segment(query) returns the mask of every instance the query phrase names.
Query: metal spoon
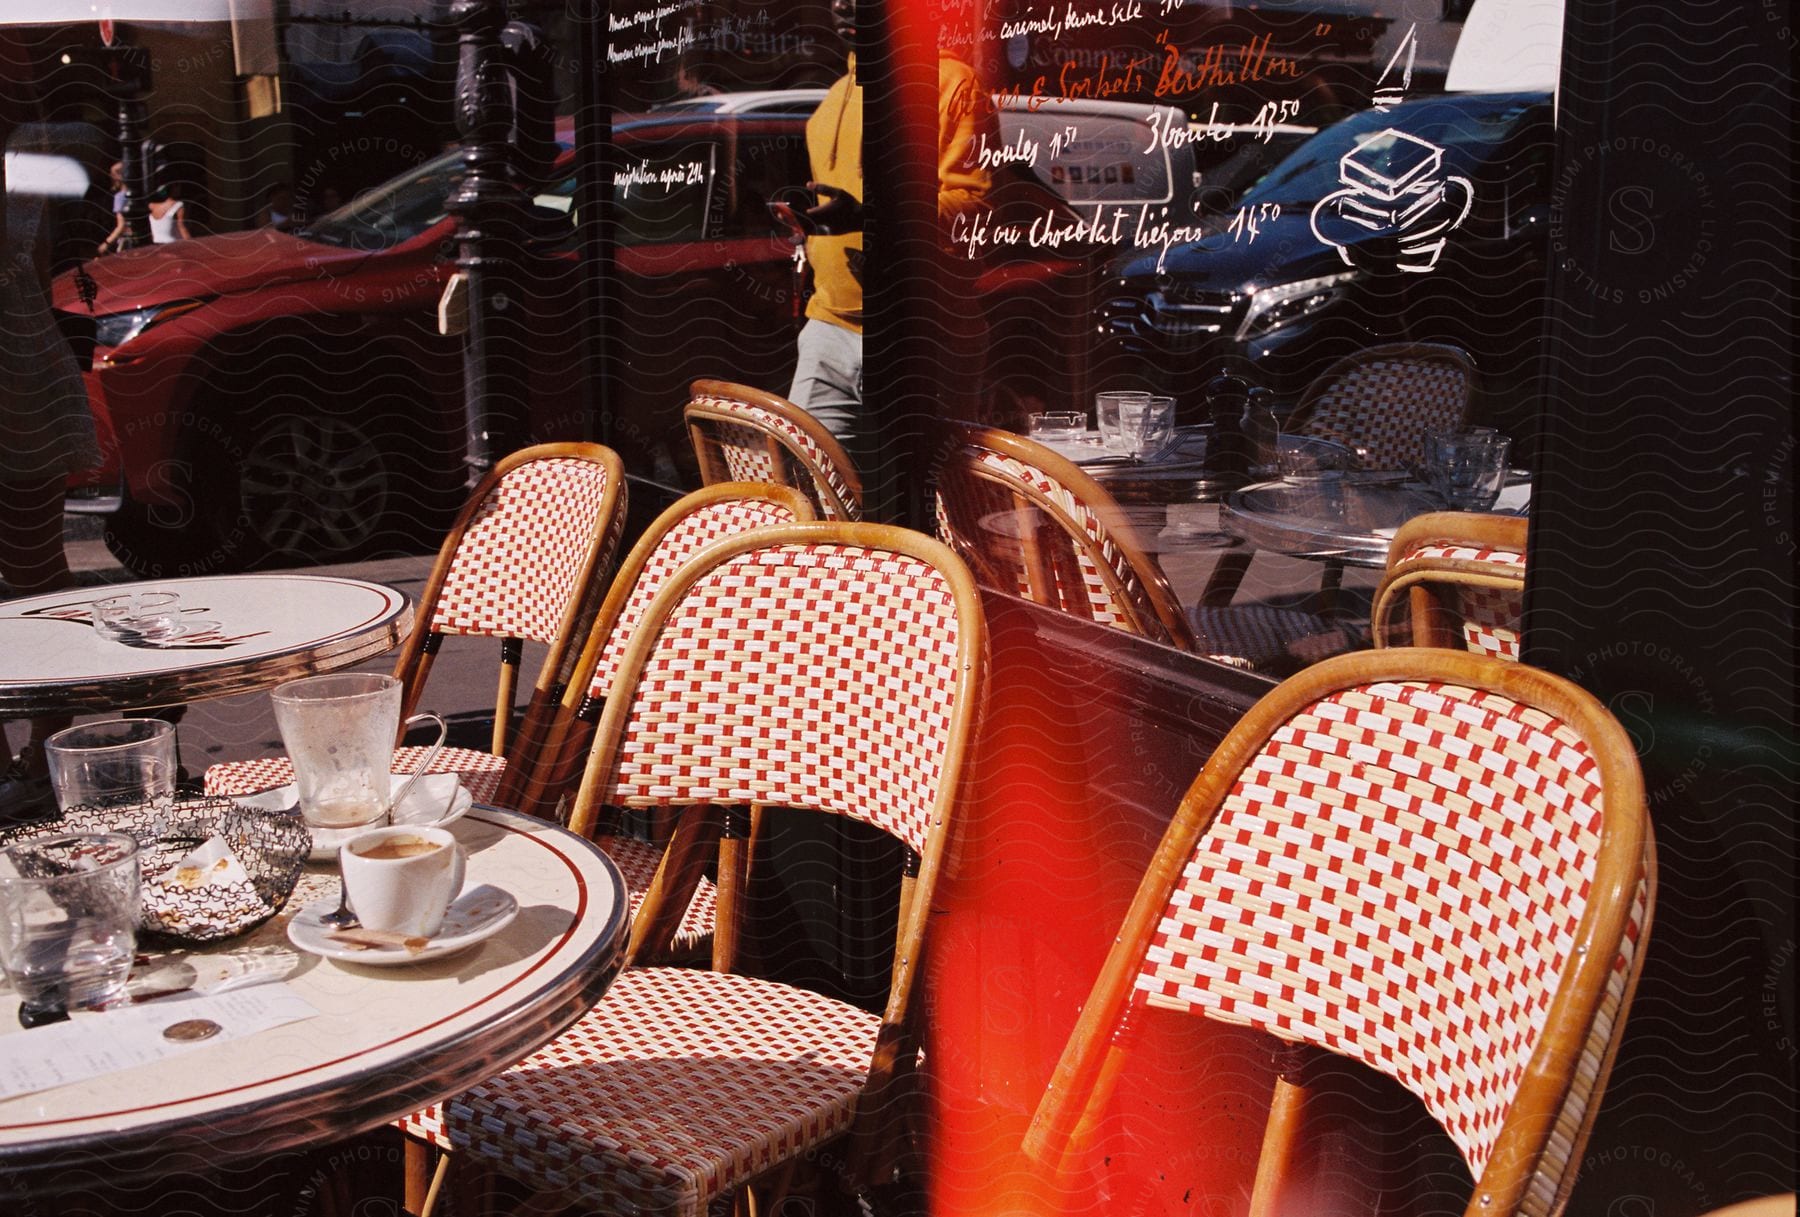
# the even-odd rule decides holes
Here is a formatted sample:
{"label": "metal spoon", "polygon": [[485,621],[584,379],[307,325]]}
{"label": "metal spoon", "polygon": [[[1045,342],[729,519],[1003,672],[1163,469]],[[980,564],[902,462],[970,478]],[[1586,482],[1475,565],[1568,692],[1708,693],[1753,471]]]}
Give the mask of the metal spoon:
{"label": "metal spoon", "polygon": [[337,910],[321,915],[319,921],[328,929],[346,929],[360,926],[360,919],[349,907],[346,887],[340,879],[340,902]]}

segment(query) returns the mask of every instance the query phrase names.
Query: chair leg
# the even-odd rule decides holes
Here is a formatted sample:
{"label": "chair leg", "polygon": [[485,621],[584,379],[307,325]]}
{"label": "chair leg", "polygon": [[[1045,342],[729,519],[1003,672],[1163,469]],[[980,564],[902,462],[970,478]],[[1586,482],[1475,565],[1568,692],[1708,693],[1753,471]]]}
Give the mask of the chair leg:
{"label": "chair leg", "polygon": [[[436,1193],[436,1179],[433,1171],[432,1146],[408,1136],[403,1147],[403,1202],[405,1211],[419,1217],[428,1217],[428,1207]],[[443,1170],[443,1163],[439,1162],[438,1169]]]}
{"label": "chair leg", "polygon": [[1320,615],[1329,618],[1333,617],[1338,608],[1340,594],[1345,568],[1341,560],[1329,559],[1324,562],[1318,599]]}
{"label": "chair leg", "polygon": [[431,1217],[435,1210],[441,1191],[444,1186],[450,1170],[451,1155],[440,1153],[424,1197],[423,1206],[418,1212],[418,1217]]}
{"label": "chair leg", "polygon": [[1298,1045],[1283,1045],[1277,1056],[1278,1072],[1249,1205],[1248,1217],[1275,1217],[1280,1211],[1281,1193],[1302,1128],[1307,1090],[1299,1084],[1300,1064],[1305,1055]]}
{"label": "chair leg", "polygon": [[1230,605],[1255,555],[1247,550],[1234,550],[1221,555],[1209,577],[1199,601],[1200,605],[1207,607],[1224,607]]}

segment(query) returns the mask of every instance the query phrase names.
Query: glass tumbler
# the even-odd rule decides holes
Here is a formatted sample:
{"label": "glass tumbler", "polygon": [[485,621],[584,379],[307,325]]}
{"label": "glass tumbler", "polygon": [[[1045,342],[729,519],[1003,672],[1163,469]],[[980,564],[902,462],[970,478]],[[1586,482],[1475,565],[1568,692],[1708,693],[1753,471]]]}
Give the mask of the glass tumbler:
{"label": "glass tumbler", "polygon": [[1173,435],[1174,401],[1172,397],[1150,397],[1143,402],[1132,401],[1122,402],[1120,408],[1120,446],[1127,455],[1139,460],[1155,456],[1167,446]]}
{"label": "glass tumbler", "polygon": [[1446,504],[1458,511],[1487,511],[1493,507],[1504,485],[1511,439],[1490,429],[1434,431],[1426,439],[1426,467],[1433,487]]}
{"label": "glass tumbler", "polygon": [[0,961],[28,1016],[102,1005],[122,993],[133,961],[140,913],[138,844],[130,835],[88,832],[28,841],[0,850]]}
{"label": "glass tumbler", "polygon": [[46,741],[45,749],[53,790],[61,811],[77,805],[120,806],[154,805],[166,809],[174,799],[177,771],[176,733],[173,724],[160,719],[117,719],[79,725],[57,732]]}
{"label": "glass tumbler", "polygon": [[1142,391],[1105,391],[1096,394],[1096,419],[1102,445],[1110,452],[1125,452],[1120,427],[1120,409],[1125,403],[1147,404],[1153,395]]}

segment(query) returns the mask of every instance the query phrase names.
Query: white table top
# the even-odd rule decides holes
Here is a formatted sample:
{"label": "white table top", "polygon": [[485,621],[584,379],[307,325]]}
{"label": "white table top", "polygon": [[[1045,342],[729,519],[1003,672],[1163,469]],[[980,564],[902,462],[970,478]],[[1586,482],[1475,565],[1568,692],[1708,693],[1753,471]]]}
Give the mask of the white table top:
{"label": "white table top", "polygon": [[[367,967],[302,955],[300,968],[285,982],[320,1014],[239,1039],[202,1044],[178,1056],[101,1077],[0,1101],[0,1195],[49,1192],[102,1179],[119,1184],[155,1178],[172,1161],[215,1164],[348,1137],[459,1092],[549,1042],[597,1001],[621,963],[628,896],[618,870],[595,845],[553,824],[479,805],[452,829],[469,852],[466,890],[488,883],[512,892],[522,907],[514,922],[487,941],[443,958],[399,967]],[[246,937],[217,944],[213,951],[286,945],[285,924],[306,902],[337,893],[336,867],[312,867],[282,913]],[[0,992],[0,1036],[35,1034],[19,1028],[16,996]],[[74,1016],[104,1021],[101,1013]]]}
{"label": "white table top", "polygon": [[[66,590],[0,603],[0,714],[17,715],[54,711],[139,709],[257,690],[294,678],[345,667],[394,648],[411,627],[412,604],[403,593],[375,583],[303,573],[185,578]],[[102,637],[92,628],[90,605],[99,599],[148,591],[178,592],[184,618],[217,622],[219,628],[161,645],[133,645]]]}

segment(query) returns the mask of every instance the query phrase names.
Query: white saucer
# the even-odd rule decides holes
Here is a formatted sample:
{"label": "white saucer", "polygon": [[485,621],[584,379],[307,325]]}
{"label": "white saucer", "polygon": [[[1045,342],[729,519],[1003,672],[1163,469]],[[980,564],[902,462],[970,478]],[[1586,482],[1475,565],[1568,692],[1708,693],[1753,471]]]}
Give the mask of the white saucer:
{"label": "white saucer", "polygon": [[293,917],[287,928],[288,938],[298,949],[333,960],[377,967],[402,965],[430,960],[473,946],[498,933],[513,921],[520,908],[512,894],[492,885],[481,885],[467,891],[451,904],[438,934],[432,937],[423,949],[415,953],[402,946],[355,948],[336,941],[319,918],[335,910],[338,902],[331,897],[307,904]]}
{"label": "white saucer", "polygon": [[[327,862],[334,860],[343,842],[351,837],[388,823],[424,827],[443,827],[463,817],[473,806],[472,796],[456,774],[429,774],[420,778],[403,803],[396,806],[387,820],[346,829],[309,828],[314,843],[308,861]],[[297,806],[295,787],[289,784],[246,795],[231,796],[234,802],[266,810],[287,811]],[[392,782],[396,787],[407,779],[404,775],[392,775]],[[440,814],[434,814],[439,808],[448,808]]]}

